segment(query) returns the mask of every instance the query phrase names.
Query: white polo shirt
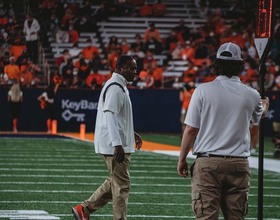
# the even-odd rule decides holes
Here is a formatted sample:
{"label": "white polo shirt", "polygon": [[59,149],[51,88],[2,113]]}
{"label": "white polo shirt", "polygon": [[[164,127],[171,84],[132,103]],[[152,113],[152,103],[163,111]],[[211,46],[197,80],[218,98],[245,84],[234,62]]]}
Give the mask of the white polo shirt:
{"label": "white polo shirt", "polygon": [[255,123],[259,123],[262,113],[262,107],[261,98],[258,92],[240,81],[239,77],[235,77],[229,78],[225,76],[218,76],[214,81],[202,84],[196,88],[192,96],[185,122],[188,125],[199,129],[193,149],[193,154],[202,153],[207,153],[220,155],[239,156],[250,156],[250,135],[249,131],[250,121],[251,120]]}
{"label": "white polo shirt", "polygon": [[[133,118],[131,101],[129,96],[129,92],[126,86],[126,81],[124,77],[117,73],[113,73],[112,77],[106,82],[102,90],[99,98],[96,121],[94,140],[95,152],[102,154],[114,155],[114,146],[121,145],[123,146],[125,153],[131,153],[135,151],[134,146],[135,141],[134,136]],[[107,126],[111,124],[107,122],[106,111],[108,111],[114,114],[114,118],[117,120],[116,125],[117,130],[112,137]],[[125,92],[117,85],[111,85],[108,89],[106,93],[105,102],[103,102],[103,95],[106,87],[113,82],[116,82],[122,85],[125,91]]]}

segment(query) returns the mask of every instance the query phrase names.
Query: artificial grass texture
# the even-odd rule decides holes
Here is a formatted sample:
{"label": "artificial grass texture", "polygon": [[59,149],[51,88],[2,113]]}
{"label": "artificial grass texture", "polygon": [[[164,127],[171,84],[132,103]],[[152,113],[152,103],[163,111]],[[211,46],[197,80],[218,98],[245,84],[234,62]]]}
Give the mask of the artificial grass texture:
{"label": "artificial grass texture", "polygon": [[[159,143],[171,145],[180,147],[181,141],[181,135],[179,134],[167,134],[149,133],[141,133],[141,138],[142,136],[143,140]],[[273,142],[271,137],[264,137],[264,157],[267,158],[273,158],[273,154],[275,150],[275,145]],[[257,151],[258,153],[258,148]]]}
{"label": "artificial grass texture", "polygon": [[[0,145],[0,206],[0,210],[45,210],[50,214],[58,217],[63,220],[73,219],[70,208],[88,198],[92,193],[104,180],[107,176],[107,171],[100,155],[94,154],[92,143],[66,139],[26,139],[0,138]],[[191,209],[190,178],[185,179],[178,176],[176,169],[177,163],[177,157],[141,151],[137,151],[132,157],[131,170],[132,186],[129,201],[128,219],[147,219],[151,220],[174,219],[195,219]],[[280,219],[279,207],[280,189],[280,174],[264,171],[264,219]],[[251,169],[251,188],[249,196],[249,210],[248,219],[257,219],[257,169]],[[111,203],[94,213],[93,219],[102,220],[112,219],[112,205]],[[157,139],[165,140],[170,143],[177,139],[159,135],[155,135]],[[151,141],[154,136],[150,134],[142,134],[143,139]]]}

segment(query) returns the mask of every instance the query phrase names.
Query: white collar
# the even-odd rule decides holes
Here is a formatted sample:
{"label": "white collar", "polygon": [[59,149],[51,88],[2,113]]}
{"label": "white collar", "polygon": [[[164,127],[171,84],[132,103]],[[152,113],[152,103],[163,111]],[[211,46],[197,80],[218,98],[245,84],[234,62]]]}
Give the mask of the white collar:
{"label": "white collar", "polygon": [[215,79],[218,80],[230,80],[234,81],[241,82],[239,77],[237,76],[233,76],[230,78],[226,76],[222,75],[220,75]]}
{"label": "white collar", "polygon": [[113,72],[112,76],[114,76],[118,78],[126,85],[128,84],[128,82],[121,74],[114,72]]}

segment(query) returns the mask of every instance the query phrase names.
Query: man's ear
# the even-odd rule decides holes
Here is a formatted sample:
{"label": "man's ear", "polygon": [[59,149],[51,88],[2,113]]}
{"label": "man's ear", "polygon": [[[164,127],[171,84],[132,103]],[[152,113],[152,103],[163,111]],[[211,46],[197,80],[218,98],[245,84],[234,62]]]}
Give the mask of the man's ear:
{"label": "man's ear", "polygon": [[240,72],[243,71],[244,67],[244,63],[246,63],[244,61],[240,61]]}

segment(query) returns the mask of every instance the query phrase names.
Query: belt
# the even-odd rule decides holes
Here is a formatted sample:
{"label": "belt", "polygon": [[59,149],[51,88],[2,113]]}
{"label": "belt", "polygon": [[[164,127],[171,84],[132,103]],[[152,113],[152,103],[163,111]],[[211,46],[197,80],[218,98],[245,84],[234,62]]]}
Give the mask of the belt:
{"label": "belt", "polygon": [[197,153],[197,158],[204,157],[214,157],[227,158],[231,159],[232,158],[236,158],[247,159],[248,157],[237,156],[233,156],[219,155],[204,153]]}
{"label": "belt", "polygon": [[[109,156],[114,157],[114,154],[101,154],[106,157],[111,157]],[[125,153],[125,155],[131,155],[131,153]]]}

